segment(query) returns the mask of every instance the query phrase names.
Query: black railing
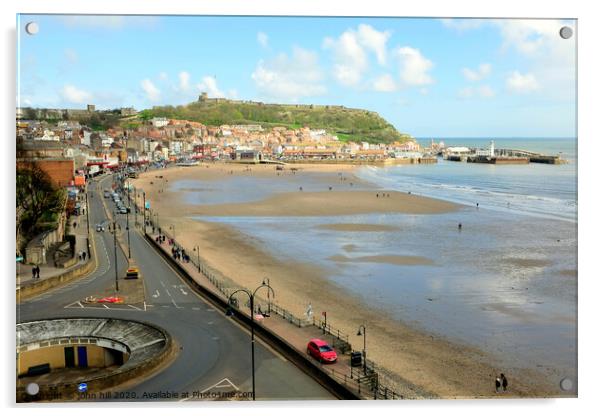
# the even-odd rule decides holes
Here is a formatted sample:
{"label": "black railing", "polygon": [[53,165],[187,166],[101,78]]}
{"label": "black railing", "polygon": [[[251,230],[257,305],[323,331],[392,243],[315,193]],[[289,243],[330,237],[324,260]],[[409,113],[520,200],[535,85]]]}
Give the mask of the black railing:
{"label": "black railing", "polygon": [[[322,366],[322,370],[357,393],[364,399],[403,399],[403,395],[391,388],[395,383],[383,374],[379,374],[377,367],[374,362],[366,359],[366,372],[364,368],[352,367],[349,373],[344,373]],[[292,324],[300,328],[309,325],[313,325],[332,337],[332,345],[344,354],[352,349],[349,341],[349,336],[330,324],[321,320],[316,322],[315,315],[310,322],[305,318],[300,318],[272,300],[267,300],[257,296],[258,304],[264,304],[269,306],[264,312],[275,313]],[[190,256],[190,261],[214,287],[227,298],[235,291],[243,288],[231,279],[216,271],[201,261],[197,262],[196,256]],[[181,245],[174,239],[172,234],[163,227],[161,228],[155,223],[152,215],[147,215],[148,226],[155,227],[156,232],[160,229],[161,235],[172,241],[176,248],[184,249],[188,254],[193,253]],[[237,309],[241,305],[234,305]],[[248,301],[245,306],[249,307]],[[149,214],[153,212],[149,210]]]}

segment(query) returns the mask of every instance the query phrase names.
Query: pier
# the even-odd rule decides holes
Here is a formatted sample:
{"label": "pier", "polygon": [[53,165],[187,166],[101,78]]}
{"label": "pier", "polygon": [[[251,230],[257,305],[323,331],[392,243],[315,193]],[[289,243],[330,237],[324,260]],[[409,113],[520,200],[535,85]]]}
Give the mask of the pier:
{"label": "pier", "polygon": [[562,155],[545,155],[530,151],[519,149],[495,149],[493,139],[488,149],[484,149],[463,147],[452,147],[445,149],[442,153],[445,159],[451,161],[474,163],[501,164],[527,164],[532,163],[555,164],[563,164],[568,162],[560,157]]}

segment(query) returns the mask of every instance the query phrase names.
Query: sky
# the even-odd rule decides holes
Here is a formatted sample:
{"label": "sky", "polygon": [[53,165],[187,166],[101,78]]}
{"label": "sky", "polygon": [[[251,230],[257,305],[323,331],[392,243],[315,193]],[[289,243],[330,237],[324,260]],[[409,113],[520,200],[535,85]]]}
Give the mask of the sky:
{"label": "sky", "polygon": [[[17,15],[17,106],[52,108],[85,108],[86,104],[95,104],[98,109],[133,107],[139,110],[157,105],[180,105],[195,101],[201,92],[207,92],[209,96],[277,103],[322,104],[339,105],[376,111],[400,131],[421,138],[466,137],[575,137],[576,85],[576,34],[566,40],[559,36],[560,27],[569,26],[576,32],[576,22],[572,20],[294,17]],[[37,23],[39,30],[32,36],[24,28],[29,21]]]}

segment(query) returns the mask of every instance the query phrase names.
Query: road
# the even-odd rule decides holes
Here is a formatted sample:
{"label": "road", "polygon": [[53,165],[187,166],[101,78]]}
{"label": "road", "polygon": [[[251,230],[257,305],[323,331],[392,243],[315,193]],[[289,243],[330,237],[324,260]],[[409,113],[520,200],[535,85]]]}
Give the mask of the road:
{"label": "road", "polygon": [[[80,301],[87,296],[101,292],[110,285],[114,285],[115,271],[113,236],[108,232],[92,232],[96,247],[98,266],[89,276],[17,305],[17,322],[56,317],[109,317],[139,320],[157,325],[167,330],[181,349],[176,358],[167,368],[127,390],[131,400],[142,400],[144,393],[177,392],[181,401],[181,392],[204,392],[209,394],[235,390],[246,392],[251,392],[251,353],[249,332],[214,308],[202,299],[182,281],[178,275],[133,226],[133,214],[130,218],[130,232],[131,254],[143,275],[146,293],[146,305],[117,305],[86,307]],[[328,391],[279,354],[261,342],[255,341],[256,400],[319,399],[335,399]],[[107,176],[89,185],[89,213],[92,226],[107,219],[102,202],[110,209],[114,208],[112,200],[103,198],[102,190],[110,186],[111,178]],[[128,258],[118,247],[117,254],[118,276],[124,276]],[[125,231],[125,215],[120,215],[119,222]],[[123,240],[127,245],[127,238],[124,234]]]}

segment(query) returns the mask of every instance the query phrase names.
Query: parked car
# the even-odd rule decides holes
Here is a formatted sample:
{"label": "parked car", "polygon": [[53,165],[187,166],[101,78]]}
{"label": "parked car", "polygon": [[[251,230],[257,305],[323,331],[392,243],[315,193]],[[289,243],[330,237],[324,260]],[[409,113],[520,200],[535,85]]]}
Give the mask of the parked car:
{"label": "parked car", "polygon": [[99,232],[104,232],[105,230],[104,226],[101,224],[97,224],[96,227],[96,231]]}
{"label": "parked car", "polygon": [[127,214],[128,212],[126,208],[125,207],[121,207],[120,209],[119,207],[119,212],[122,214]]}
{"label": "parked car", "polygon": [[311,339],[307,345],[307,353],[322,363],[332,363],[337,361],[337,355],[333,348],[329,346],[329,344],[324,341],[320,339]]}

